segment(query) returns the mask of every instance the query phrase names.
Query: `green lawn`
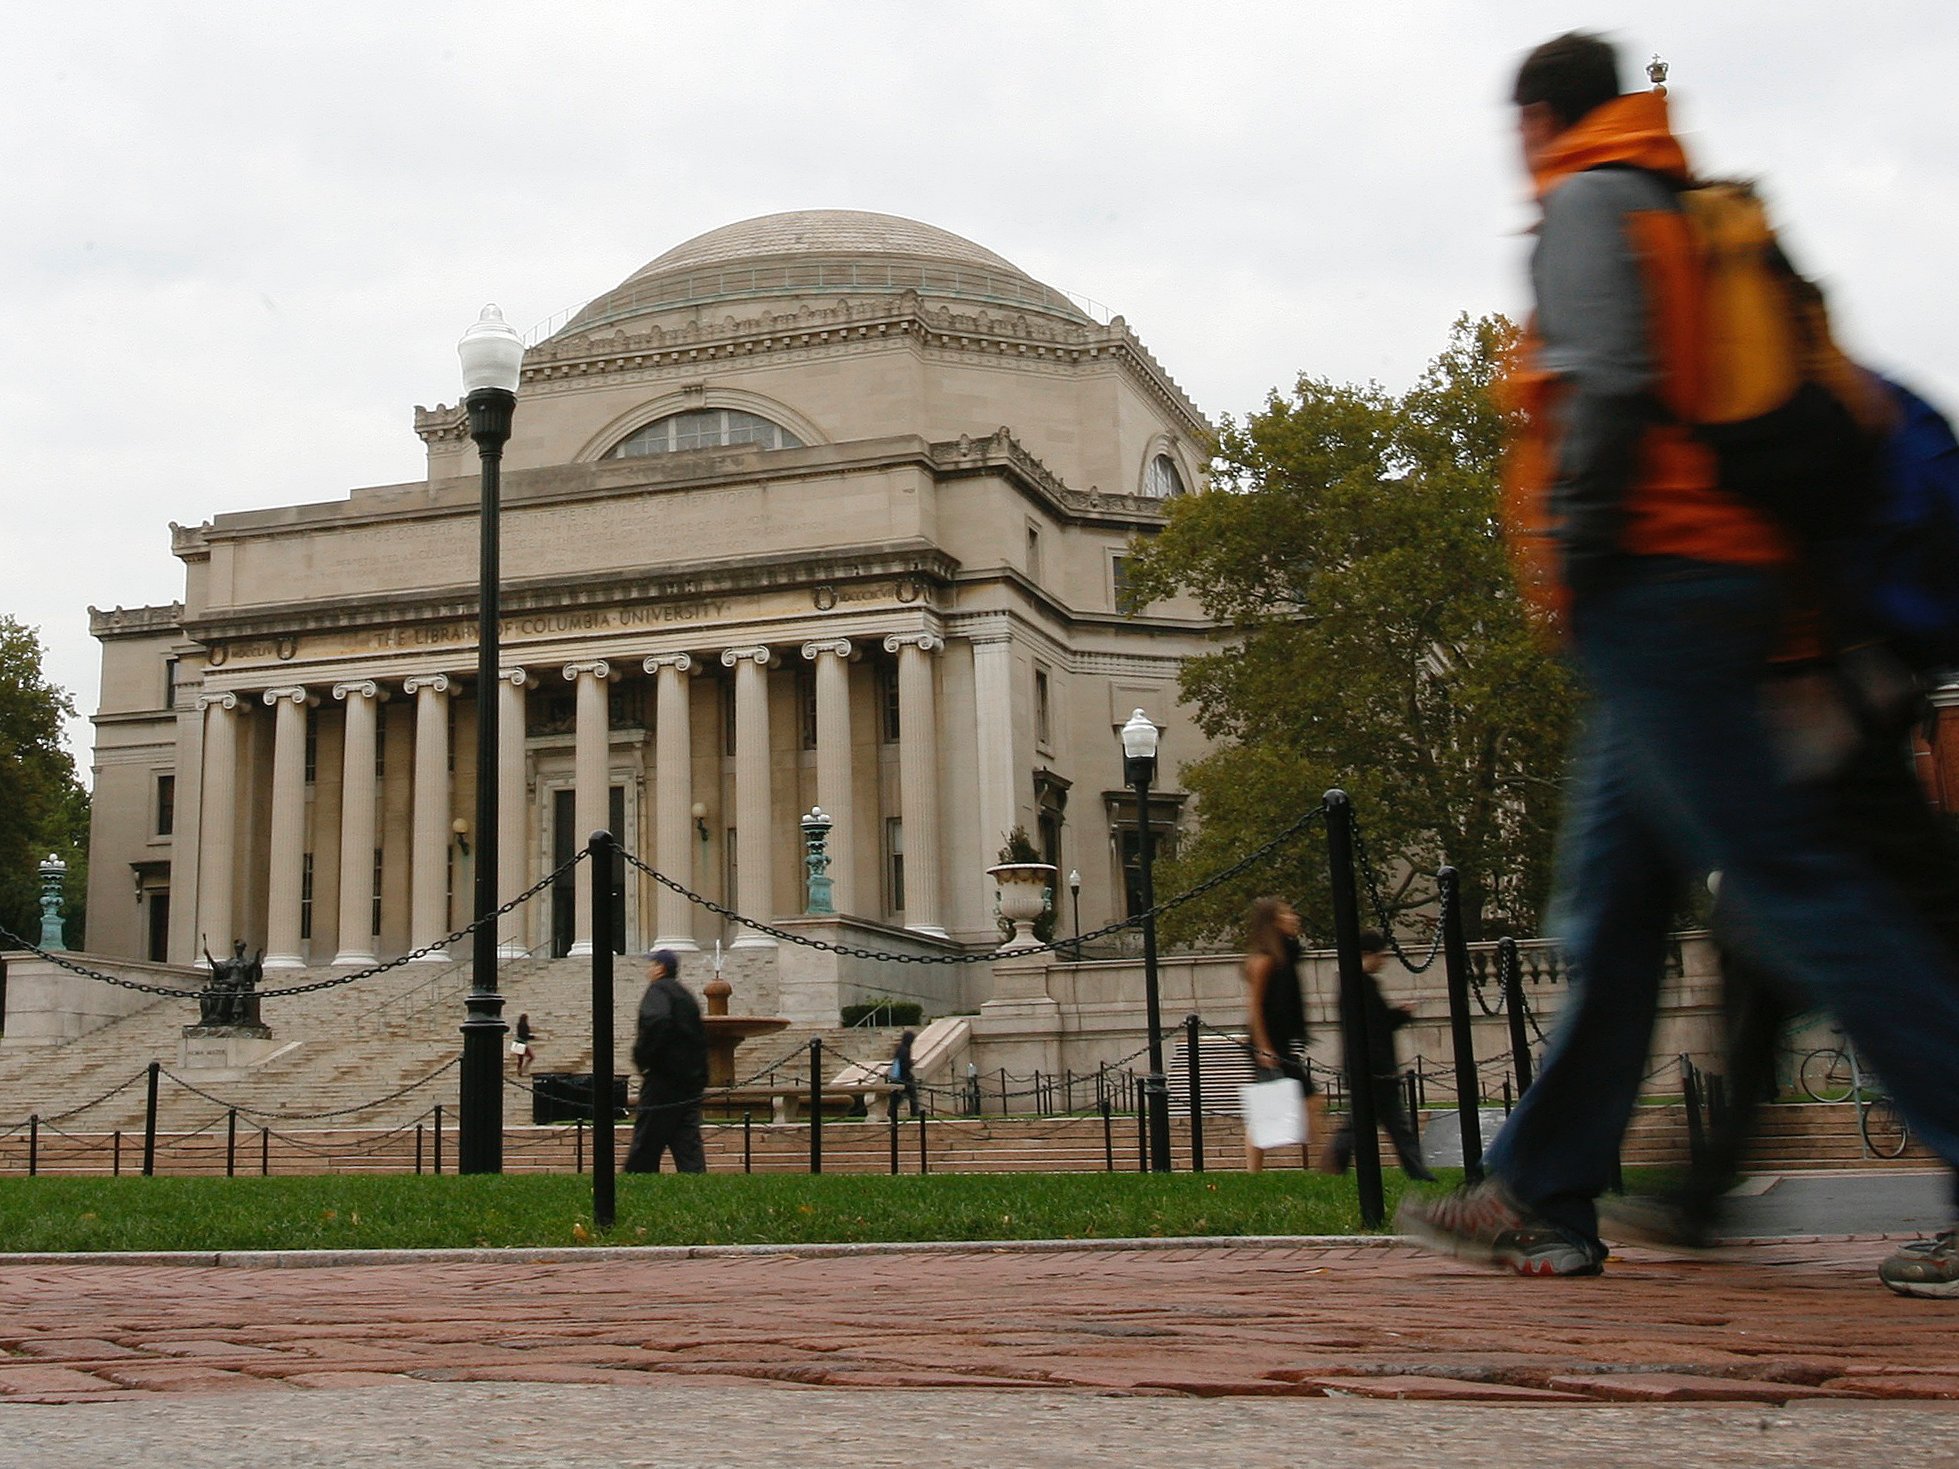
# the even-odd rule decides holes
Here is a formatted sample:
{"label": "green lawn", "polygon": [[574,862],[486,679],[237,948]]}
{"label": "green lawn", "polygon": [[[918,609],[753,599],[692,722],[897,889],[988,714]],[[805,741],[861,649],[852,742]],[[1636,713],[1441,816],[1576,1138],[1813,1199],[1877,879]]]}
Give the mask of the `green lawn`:
{"label": "green lawn", "polygon": [[[632,1176],[618,1178],[616,1224],[606,1236],[592,1229],[590,1178],[576,1175],[326,1176],[253,1178],[0,1179],[0,1251],[109,1251],[568,1246],[598,1244],[800,1243],[1215,1235],[1362,1233],[1353,1180],[1290,1172],[1262,1174],[1125,1174]],[[1389,1218],[1403,1185],[1400,1173],[1385,1174]]]}

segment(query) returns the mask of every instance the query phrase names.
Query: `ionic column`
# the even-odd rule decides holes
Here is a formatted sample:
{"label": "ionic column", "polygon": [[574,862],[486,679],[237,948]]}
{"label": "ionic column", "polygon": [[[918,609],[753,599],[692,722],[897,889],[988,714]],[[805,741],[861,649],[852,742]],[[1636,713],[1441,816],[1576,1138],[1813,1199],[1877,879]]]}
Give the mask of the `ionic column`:
{"label": "ionic column", "polygon": [[[721,655],[722,665],[735,669],[735,696],[737,887],[733,905],[738,912],[765,922],[775,916],[772,879],[772,760],[770,743],[767,670],[773,657],[766,645],[725,650]],[[748,929],[734,939],[734,947],[773,947],[776,940]]]}
{"label": "ionic column", "polygon": [[[609,708],[608,685],[612,675],[607,661],[564,664],[563,677],[576,685],[576,720],[574,773],[575,786],[574,819],[577,825],[573,847],[582,849],[592,833],[606,827],[608,814],[609,758]],[[593,947],[590,906],[593,875],[591,862],[580,863],[575,870],[574,940],[567,956],[589,956]]]}
{"label": "ionic column", "polygon": [[[450,831],[448,675],[439,673],[405,678],[403,691],[416,697],[411,880],[411,949],[420,949],[441,939],[448,930],[446,870]],[[449,963],[448,951],[439,948],[423,956],[420,962]]]}
{"label": "ionic column", "polygon": [[232,692],[201,695],[204,717],[201,822],[197,898],[199,948],[228,956],[235,935],[233,882],[238,770],[236,721],[239,698]]}
{"label": "ionic column", "polygon": [[974,865],[967,876],[977,876],[986,884],[982,891],[985,911],[991,911],[991,880],[984,878],[985,869],[995,861],[999,842],[1017,823],[1015,775],[1017,766],[1013,741],[1013,692],[1011,644],[1004,631],[996,635],[978,634],[972,637],[976,750],[975,790],[979,847],[968,858]]}
{"label": "ionic column", "polygon": [[[526,687],[530,679],[523,668],[500,669],[497,691],[499,736],[497,874],[498,904],[509,901],[530,884],[529,810],[526,775]],[[527,952],[524,909],[514,910],[499,920],[499,958],[521,957]]]}
{"label": "ionic column", "polygon": [[374,680],[334,684],[332,697],[346,704],[344,741],[338,949],[333,961],[336,966],[368,965],[376,962],[372,912],[376,812],[375,769],[378,703],[383,695]]}
{"label": "ionic column", "polygon": [[904,828],[906,927],[939,936],[946,934],[940,922],[939,869],[940,850],[938,812],[936,703],[931,655],[945,646],[943,638],[929,632],[890,635],[884,641],[885,649],[899,656],[899,690],[901,818]]}
{"label": "ionic column", "polygon": [[[667,653],[646,657],[643,670],[656,675],[656,694],[654,864],[664,875],[690,887],[694,886],[692,822],[690,676],[695,662],[688,653]],[[689,951],[698,947],[692,935],[690,904],[684,896],[660,885],[656,893],[656,946]]]}
{"label": "ionic column", "polygon": [[835,856],[831,869],[833,906],[838,913],[854,913],[854,850],[851,844],[852,817],[854,813],[851,727],[847,669],[855,650],[847,639],[805,642],[801,656],[814,662],[817,734],[817,803],[833,822],[827,847]]}
{"label": "ionic column", "polygon": [[265,969],[303,968],[305,959],[301,952],[301,906],[304,865],[305,742],[307,707],[316,702],[303,686],[266,690],[262,702],[276,708],[269,839],[267,950],[263,963]]}

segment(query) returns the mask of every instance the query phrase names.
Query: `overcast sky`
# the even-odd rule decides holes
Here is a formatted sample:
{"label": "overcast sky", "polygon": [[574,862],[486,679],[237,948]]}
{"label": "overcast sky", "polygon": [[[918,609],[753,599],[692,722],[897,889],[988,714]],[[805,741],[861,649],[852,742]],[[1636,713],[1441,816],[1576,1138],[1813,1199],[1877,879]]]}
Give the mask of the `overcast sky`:
{"label": "overcast sky", "polygon": [[[1529,3],[1144,3],[845,0],[598,3],[109,3],[15,4],[0,77],[0,134],[10,138],[0,262],[9,338],[0,369],[7,550],[0,609],[41,628],[53,678],[92,709],[98,669],[85,608],[173,601],[183,587],[166,528],[231,510],[344,497],[351,486],[415,480],[426,471],[411,408],[459,397],[454,340],[489,299],[521,330],[606,289],[676,243],[727,222],[786,209],[857,208],[915,217],[972,238],[1041,279],[1120,312],[1207,414],[1242,414],[1302,374],[1407,387],[1460,313],[1520,309],[1526,198],[1505,97],[1517,57],[1539,39],[1577,25],[1619,38],[1632,84],[1655,49],[1671,61],[1675,119],[1704,170],[1762,176],[1800,263],[1830,284],[1849,345],[1959,405],[1959,318],[1951,246],[1959,237],[1959,161],[1952,140],[1959,8],[1943,3]],[[90,731],[78,722],[72,743],[86,768]]]}

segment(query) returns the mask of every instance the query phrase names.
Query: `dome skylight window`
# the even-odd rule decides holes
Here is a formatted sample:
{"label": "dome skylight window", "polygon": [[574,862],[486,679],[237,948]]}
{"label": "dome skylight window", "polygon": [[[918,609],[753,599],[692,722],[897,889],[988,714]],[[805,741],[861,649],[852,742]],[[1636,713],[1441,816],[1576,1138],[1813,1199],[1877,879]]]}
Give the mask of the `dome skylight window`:
{"label": "dome skylight window", "polygon": [[647,424],[622,441],[607,456],[614,458],[639,457],[724,446],[747,445],[765,449],[803,448],[803,441],[789,430],[761,416],[741,410],[712,408],[672,414]]}

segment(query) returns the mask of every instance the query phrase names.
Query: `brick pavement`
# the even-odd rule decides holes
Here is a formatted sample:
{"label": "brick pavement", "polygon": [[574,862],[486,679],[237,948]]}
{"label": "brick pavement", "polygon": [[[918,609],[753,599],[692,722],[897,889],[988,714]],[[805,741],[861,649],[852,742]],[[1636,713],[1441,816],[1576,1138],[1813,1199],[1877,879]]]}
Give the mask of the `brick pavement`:
{"label": "brick pavement", "polygon": [[0,1262],[0,1401],[65,1403],[412,1383],[642,1384],[700,1379],[836,1387],[938,1387],[1161,1395],[1386,1398],[1545,1405],[1737,1402],[1792,1406],[1819,1399],[1959,1400],[1959,1369],[1950,1354],[1959,1305],[1894,1298],[1876,1284],[1871,1267],[1889,1246],[1869,1239],[1763,1243],[1716,1262],[1627,1251],[1597,1280],[1527,1281],[1420,1256],[1391,1242],[1349,1241],[1115,1249],[612,1253],[603,1258],[501,1256],[307,1268]]}

